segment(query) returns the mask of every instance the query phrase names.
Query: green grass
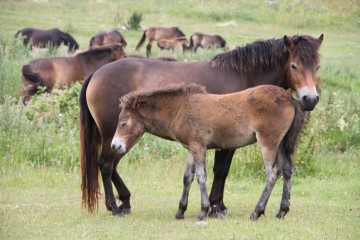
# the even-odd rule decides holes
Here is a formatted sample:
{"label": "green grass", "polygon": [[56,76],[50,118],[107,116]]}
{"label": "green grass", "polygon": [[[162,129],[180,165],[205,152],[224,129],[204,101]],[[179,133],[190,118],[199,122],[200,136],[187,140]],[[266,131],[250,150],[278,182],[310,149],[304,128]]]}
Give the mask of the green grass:
{"label": "green grass", "polygon": [[[153,0],[123,1],[108,0],[100,1],[36,1],[25,0],[21,1],[0,1],[0,239],[234,239],[359,239],[360,215],[360,83],[360,31],[359,2],[355,0],[344,1],[263,1],[231,0],[203,1],[186,0],[176,1],[157,1]],[[259,198],[264,185],[264,174],[261,156],[257,144],[238,150],[234,158],[225,189],[225,201],[231,214],[222,221],[209,219],[204,229],[196,229],[195,224],[200,208],[200,197],[198,184],[194,181],[190,194],[189,208],[184,221],[176,221],[174,217],[182,189],[182,175],[185,168],[186,151],[178,144],[146,135],[120,163],[118,169],[125,182],[131,191],[132,214],[123,218],[113,218],[105,208],[103,195],[96,214],[89,214],[81,209],[78,111],[77,100],[79,87],[40,96],[29,106],[25,108],[21,105],[21,66],[34,58],[51,56],[69,56],[65,47],[52,51],[36,49],[32,51],[23,48],[21,42],[12,40],[14,35],[20,28],[33,27],[45,29],[57,27],[72,34],[79,43],[81,49],[86,49],[90,38],[97,32],[126,24],[134,12],[143,14],[142,26],[178,26],[188,36],[197,31],[222,35],[228,43],[230,49],[259,39],[280,38],[285,35],[306,34],[319,37],[322,32],[325,37],[321,49],[321,67],[319,72],[322,82],[322,93],[320,103],[313,112],[310,123],[294,158],[296,167],[293,183],[291,209],[283,222],[274,219],[280,205],[282,183],[280,178],[268,203],[266,215],[254,223],[247,221]],[[199,50],[198,54],[161,51],[153,44],[153,56],[172,56],[181,61],[188,61],[208,59],[221,51]],[[139,30],[123,31],[128,44],[126,54],[132,54],[142,34]],[[207,151],[208,191],[211,187],[214,151]],[[218,27],[225,23],[234,23],[226,27]],[[139,53],[145,55],[144,45]]]}

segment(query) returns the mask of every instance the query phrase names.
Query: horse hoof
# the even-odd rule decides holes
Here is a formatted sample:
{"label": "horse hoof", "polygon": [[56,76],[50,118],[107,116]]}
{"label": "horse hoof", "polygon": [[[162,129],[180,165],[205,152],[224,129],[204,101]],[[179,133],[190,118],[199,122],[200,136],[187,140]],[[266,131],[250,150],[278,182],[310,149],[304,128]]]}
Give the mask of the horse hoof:
{"label": "horse hoof", "polygon": [[203,220],[202,221],[198,221],[196,224],[196,227],[199,228],[204,228],[207,224],[207,222]]}
{"label": "horse hoof", "polygon": [[276,216],[276,218],[280,219],[284,219],[284,217],[286,214],[286,212],[284,211],[279,211],[279,212]]}
{"label": "horse hoof", "polygon": [[183,212],[179,210],[176,214],[175,218],[179,220],[182,219],[184,219],[184,213]]}
{"label": "horse hoof", "polygon": [[114,217],[123,217],[126,215],[122,212],[120,211],[116,213],[113,213],[112,216]]}
{"label": "horse hoof", "polygon": [[250,217],[251,222],[252,221],[256,221],[259,217],[259,215],[255,212],[254,211]]}
{"label": "horse hoof", "polygon": [[211,218],[218,219],[223,219],[227,216],[225,215],[221,212],[216,211],[212,211],[207,215]]}
{"label": "horse hoof", "polygon": [[120,211],[125,215],[132,213],[131,212],[131,208],[121,208]]}

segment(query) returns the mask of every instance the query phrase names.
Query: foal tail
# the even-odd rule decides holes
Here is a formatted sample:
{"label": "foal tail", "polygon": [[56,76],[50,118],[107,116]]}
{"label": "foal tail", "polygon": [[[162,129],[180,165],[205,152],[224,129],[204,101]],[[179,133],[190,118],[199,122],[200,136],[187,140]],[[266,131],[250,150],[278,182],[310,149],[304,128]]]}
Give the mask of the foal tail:
{"label": "foal tail", "polygon": [[81,164],[81,170],[82,182],[81,186],[82,192],[82,204],[89,212],[93,212],[97,206],[98,202],[99,187],[98,178],[98,162],[99,156],[98,151],[98,147],[101,143],[100,133],[92,116],[89,110],[86,98],[86,93],[88,85],[91,79],[92,75],[90,75],[84,82],[80,94],[80,142]]}
{"label": "foal tail", "polygon": [[193,35],[191,35],[190,38],[189,43],[190,41],[189,45],[189,49],[192,50],[193,46],[194,48]]}
{"label": "foal tail", "polygon": [[295,151],[298,142],[302,132],[306,125],[307,121],[309,117],[309,113],[304,111],[297,100],[293,99],[292,99],[295,110],[295,116],[292,124],[290,128],[283,139],[284,153],[288,156],[292,156]]}
{"label": "foal tail", "polygon": [[146,34],[147,30],[145,30],[139,42],[136,47],[136,51],[139,50],[140,47],[142,46],[146,39]]}

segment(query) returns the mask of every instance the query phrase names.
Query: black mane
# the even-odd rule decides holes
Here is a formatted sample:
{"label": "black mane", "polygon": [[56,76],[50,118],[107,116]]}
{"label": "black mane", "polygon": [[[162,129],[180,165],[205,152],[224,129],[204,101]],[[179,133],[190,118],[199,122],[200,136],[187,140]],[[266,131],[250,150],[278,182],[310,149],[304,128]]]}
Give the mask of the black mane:
{"label": "black mane", "polygon": [[[238,47],[231,51],[217,55],[210,60],[210,63],[212,67],[238,71],[251,71],[256,68],[260,68],[260,70],[267,70],[274,67],[283,66],[288,59],[289,52],[285,46],[283,38],[279,39],[259,40],[244,46]],[[301,61],[304,63],[312,63],[319,60],[318,49],[320,45],[316,40],[318,39],[305,35],[300,36],[296,35],[289,38],[297,46],[292,54],[295,56],[299,56]]]}

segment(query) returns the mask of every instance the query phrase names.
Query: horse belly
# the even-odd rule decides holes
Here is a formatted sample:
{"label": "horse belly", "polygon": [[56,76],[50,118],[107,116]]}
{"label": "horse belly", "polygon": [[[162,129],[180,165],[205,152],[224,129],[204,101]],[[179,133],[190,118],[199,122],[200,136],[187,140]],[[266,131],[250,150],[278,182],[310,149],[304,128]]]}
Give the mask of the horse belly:
{"label": "horse belly", "polygon": [[221,131],[222,132],[216,134],[212,144],[209,144],[215,146],[212,148],[226,149],[239,148],[252,144],[256,142],[256,139],[255,132],[251,129],[240,130],[236,129],[227,129],[229,130]]}

